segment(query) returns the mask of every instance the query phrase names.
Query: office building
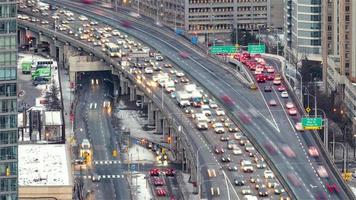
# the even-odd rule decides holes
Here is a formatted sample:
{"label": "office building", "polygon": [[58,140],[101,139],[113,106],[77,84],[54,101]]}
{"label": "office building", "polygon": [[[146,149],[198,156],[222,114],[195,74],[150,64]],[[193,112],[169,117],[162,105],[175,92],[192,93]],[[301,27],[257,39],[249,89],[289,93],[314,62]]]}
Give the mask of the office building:
{"label": "office building", "polygon": [[289,61],[293,56],[299,59],[307,57],[309,61],[310,60],[321,60],[321,0],[284,0],[284,21],[285,55]]}
{"label": "office building", "polygon": [[348,0],[331,0],[323,2],[323,25],[322,29],[323,34],[322,36],[323,40],[322,44],[323,54],[323,79],[325,86],[327,92],[335,98],[336,104],[342,103],[349,118],[352,119],[354,130],[356,130],[356,27],[352,25],[356,22],[356,2]]}
{"label": "office building", "polygon": [[212,40],[212,38],[224,40],[228,40],[231,38],[231,34],[236,28],[240,29],[257,31],[260,29],[264,29],[283,28],[283,0],[153,0],[133,0],[131,6],[142,14],[149,16],[158,22],[170,26],[172,29],[177,28],[182,30],[189,34],[198,36],[200,41]]}
{"label": "office building", "polygon": [[0,200],[13,200],[18,199],[18,183],[17,179],[18,171],[18,157],[17,134],[17,25],[16,21],[17,17],[16,0],[2,0],[0,3],[0,60],[0,161]]}

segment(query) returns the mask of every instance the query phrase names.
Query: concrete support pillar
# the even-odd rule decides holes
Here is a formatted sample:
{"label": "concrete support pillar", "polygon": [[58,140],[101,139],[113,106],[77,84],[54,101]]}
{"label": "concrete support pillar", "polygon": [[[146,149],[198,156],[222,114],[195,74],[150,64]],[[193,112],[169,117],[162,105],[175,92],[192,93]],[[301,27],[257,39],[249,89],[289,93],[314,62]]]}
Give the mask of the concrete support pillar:
{"label": "concrete support pillar", "polygon": [[162,133],[162,124],[163,126],[162,119],[162,115],[160,111],[158,110],[156,110],[155,113],[155,124],[156,132],[158,133]]}
{"label": "concrete support pillar", "polygon": [[61,67],[63,66],[64,62],[64,47],[65,45],[61,46],[59,46],[58,51],[59,51],[58,56],[58,66]]}
{"label": "concrete support pillar", "polygon": [[136,101],[137,100],[136,89],[132,84],[130,87],[129,85],[130,93],[130,101]]}
{"label": "concrete support pillar", "polygon": [[25,45],[27,41],[27,39],[26,30],[24,29],[19,29],[19,39],[18,43],[19,41],[19,46]]}
{"label": "concrete support pillar", "polygon": [[127,95],[129,93],[128,86],[128,82],[126,78],[124,76],[120,75],[120,89],[121,95]]}
{"label": "concrete support pillar", "polygon": [[169,124],[168,119],[164,118],[162,121],[162,126],[163,138],[163,142],[166,143],[168,142],[169,132]]}
{"label": "concrete support pillar", "polygon": [[52,58],[56,58],[56,48],[54,40],[53,42],[52,40],[49,44],[49,48],[50,52],[49,53]]}
{"label": "concrete support pillar", "polygon": [[147,110],[148,118],[148,125],[152,126],[155,125],[155,120],[154,116],[155,118],[154,113],[155,107],[153,103],[151,102],[149,103],[148,104],[148,109],[147,107],[148,111]]}
{"label": "concrete support pillar", "polygon": [[63,61],[63,68],[67,70],[71,70],[69,68],[70,66],[68,60],[68,58],[70,55],[71,50],[69,45],[63,45],[63,56],[64,54]]}

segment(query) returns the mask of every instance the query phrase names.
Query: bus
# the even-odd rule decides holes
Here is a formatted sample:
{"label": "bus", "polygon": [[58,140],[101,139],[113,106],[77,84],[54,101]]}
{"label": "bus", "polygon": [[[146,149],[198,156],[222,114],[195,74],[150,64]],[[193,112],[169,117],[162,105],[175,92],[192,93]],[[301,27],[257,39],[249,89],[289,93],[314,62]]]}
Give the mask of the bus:
{"label": "bus", "polygon": [[32,71],[31,69],[32,80],[36,80],[39,77],[44,78],[49,80],[51,77],[52,68],[55,67],[56,69],[57,65],[57,62],[49,59],[43,60],[35,60],[32,64]]}
{"label": "bus", "polygon": [[35,69],[38,67],[36,66],[48,66],[55,67],[56,69],[57,65],[57,62],[52,60],[53,59],[44,59],[40,60],[34,60],[32,64],[32,68]]}
{"label": "bus", "polygon": [[32,61],[32,60],[23,59],[21,65],[23,75],[24,74],[29,74],[31,73]]}
{"label": "bus", "polygon": [[105,48],[104,50],[107,54],[108,55],[111,57],[121,57],[121,50],[118,45],[117,45],[113,43],[107,43],[105,44]]}

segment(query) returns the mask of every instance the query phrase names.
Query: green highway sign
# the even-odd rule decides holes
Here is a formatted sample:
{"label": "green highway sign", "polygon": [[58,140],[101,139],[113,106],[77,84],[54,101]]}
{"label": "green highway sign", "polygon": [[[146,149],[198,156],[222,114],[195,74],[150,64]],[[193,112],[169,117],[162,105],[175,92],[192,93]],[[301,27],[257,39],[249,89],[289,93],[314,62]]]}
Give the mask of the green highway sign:
{"label": "green highway sign", "polygon": [[236,46],[212,46],[210,50],[211,54],[216,54],[231,53],[236,53],[237,49],[236,50]]}
{"label": "green highway sign", "polygon": [[322,126],[323,122],[322,124],[322,118],[309,118],[303,117],[301,123],[302,121],[302,127],[306,130],[320,130]]}
{"label": "green highway sign", "polygon": [[265,53],[266,48],[264,44],[260,45],[256,44],[248,44],[248,51],[250,54],[254,54]]}

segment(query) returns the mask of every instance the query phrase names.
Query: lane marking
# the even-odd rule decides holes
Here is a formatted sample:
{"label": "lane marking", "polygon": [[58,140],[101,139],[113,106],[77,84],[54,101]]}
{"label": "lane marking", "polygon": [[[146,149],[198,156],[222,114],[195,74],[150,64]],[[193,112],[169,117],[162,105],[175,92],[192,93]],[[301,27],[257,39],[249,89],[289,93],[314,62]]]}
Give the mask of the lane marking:
{"label": "lane marking", "polygon": [[272,89],[275,94],[276,95],[279,102],[283,110],[286,117],[292,128],[292,130],[296,133],[295,127],[294,126],[290,119],[288,114],[285,108],[285,106],[282,102],[281,99],[276,91],[274,87],[272,87]]}

